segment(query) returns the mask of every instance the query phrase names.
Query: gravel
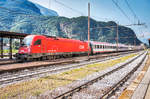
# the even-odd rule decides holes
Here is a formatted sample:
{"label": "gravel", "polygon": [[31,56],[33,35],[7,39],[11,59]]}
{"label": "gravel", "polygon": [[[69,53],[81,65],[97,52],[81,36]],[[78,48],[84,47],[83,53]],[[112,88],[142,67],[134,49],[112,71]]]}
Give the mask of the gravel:
{"label": "gravel", "polygon": [[[137,63],[141,61],[140,60],[145,56],[143,54],[141,57],[136,60],[135,61],[124,68],[120,69],[119,71],[115,72],[110,75],[105,77],[101,80],[100,80],[97,82],[91,85],[79,92],[75,92],[77,93],[73,94],[73,97],[71,98],[76,99],[85,99],[86,96],[86,99],[95,99],[99,97],[100,97],[100,96],[103,92],[109,88],[114,84],[117,82],[127,74],[130,70],[134,68]],[[51,91],[48,91],[41,95],[40,94],[40,98],[45,97],[51,97],[48,99],[54,98],[54,97],[63,93],[71,89],[81,85],[95,78],[96,78],[101,75],[105,74],[105,73],[114,69],[126,63],[136,57],[136,56],[127,60],[125,61],[127,62],[121,63],[120,63],[114,66],[100,72],[95,73],[86,77],[86,78],[76,81],[66,86],[63,86],[55,89]],[[113,95],[111,98],[113,99]],[[119,91],[118,93],[120,93]]]}
{"label": "gravel", "polygon": [[[108,89],[115,84],[121,80],[119,79],[121,79],[128,73],[141,61],[144,56],[143,54],[142,56],[130,64],[123,68],[118,71],[115,72],[110,75],[109,75],[105,77],[101,80],[100,80],[87,88],[82,91],[81,91],[82,93],[86,93],[92,95],[94,95],[96,98],[97,99],[104,93],[102,92]],[[80,99],[83,98],[82,95],[79,94],[80,92],[76,92],[78,93],[74,93],[79,96]],[[98,90],[98,93],[95,92]],[[90,89],[90,94],[89,92]],[[73,97],[74,99],[74,94]]]}
{"label": "gravel", "polygon": [[[82,67],[87,64],[96,63],[94,62],[99,62],[107,60],[115,59],[123,56],[127,56],[125,55],[119,55],[121,56],[113,57],[115,58],[109,57],[102,59],[98,60],[82,61],[78,63],[71,64],[54,65],[43,67],[37,67],[30,69],[18,70],[20,71],[14,72],[8,72],[1,74],[0,73],[0,78],[1,80],[5,79],[3,80],[7,79],[12,78],[16,77],[14,78],[21,77],[16,80],[13,80],[13,82],[9,82],[9,80],[7,84],[1,84],[0,87],[4,87],[8,85],[16,83],[21,81],[25,81],[30,79],[34,79],[40,77],[42,77],[52,74],[66,71],[67,70],[77,68]],[[31,62],[33,63],[17,64],[13,64],[14,66],[12,67],[17,67],[19,66],[20,68],[20,64],[22,67],[28,66],[28,67],[30,66],[42,64],[47,64],[50,62]],[[57,71],[46,73],[44,73],[39,75],[35,75],[31,77],[32,76],[28,77],[24,77],[24,75],[27,75],[36,74],[40,72],[60,69],[65,67],[71,67],[69,68],[64,70],[60,70],[56,72]],[[9,66],[5,66],[5,68],[9,67],[9,68],[13,66],[10,65]]]}

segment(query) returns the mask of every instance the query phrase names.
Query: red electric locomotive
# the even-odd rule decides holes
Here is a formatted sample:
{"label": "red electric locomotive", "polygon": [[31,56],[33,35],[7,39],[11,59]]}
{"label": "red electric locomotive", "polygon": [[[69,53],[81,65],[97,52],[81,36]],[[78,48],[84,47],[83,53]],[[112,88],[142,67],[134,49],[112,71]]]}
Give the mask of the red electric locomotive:
{"label": "red electric locomotive", "polygon": [[[88,49],[88,42],[77,40],[70,39],[64,38],[60,38],[51,36],[37,35],[30,35],[24,38],[22,43],[19,49],[19,51],[16,55],[16,58],[19,59],[23,60],[38,59],[44,59],[48,58],[49,59],[59,57],[66,57],[74,55],[88,54],[88,50],[90,53],[90,54],[94,54],[108,52],[116,52],[117,50],[117,44],[113,44],[104,42],[100,42],[90,41],[90,42],[89,51]],[[132,50],[134,46],[132,47],[128,45],[118,44],[118,51],[123,51]]]}
{"label": "red electric locomotive", "polygon": [[16,55],[17,59],[26,60],[33,59],[50,58],[54,57],[55,56],[69,56],[83,54],[87,54],[88,52],[88,43],[83,41],[78,40],[74,40],[65,38],[61,38],[49,36],[37,35],[30,35],[24,38],[22,43],[19,49],[19,51]]}

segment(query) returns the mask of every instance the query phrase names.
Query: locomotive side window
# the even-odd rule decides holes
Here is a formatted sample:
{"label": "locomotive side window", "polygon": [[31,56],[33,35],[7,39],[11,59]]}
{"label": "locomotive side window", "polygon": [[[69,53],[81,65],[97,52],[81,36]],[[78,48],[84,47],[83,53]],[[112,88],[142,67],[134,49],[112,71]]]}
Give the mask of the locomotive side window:
{"label": "locomotive side window", "polygon": [[34,42],[34,45],[41,45],[41,39],[38,39],[38,40]]}

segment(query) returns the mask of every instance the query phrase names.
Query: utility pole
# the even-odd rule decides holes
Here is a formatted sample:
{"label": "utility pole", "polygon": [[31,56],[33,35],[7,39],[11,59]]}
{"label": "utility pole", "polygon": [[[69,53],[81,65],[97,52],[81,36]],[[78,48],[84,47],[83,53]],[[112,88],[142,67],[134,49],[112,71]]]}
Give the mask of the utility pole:
{"label": "utility pole", "polygon": [[90,3],[88,3],[88,58],[89,60],[90,48]]}
{"label": "utility pole", "polygon": [[116,30],[116,39],[117,49],[117,53],[118,51],[118,47],[119,39],[118,28],[118,24],[120,23],[117,23]]}
{"label": "utility pole", "polygon": [[49,0],[49,10],[51,6],[51,1]]}
{"label": "utility pole", "polygon": [[134,37],[134,46],[136,46],[136,34]]}

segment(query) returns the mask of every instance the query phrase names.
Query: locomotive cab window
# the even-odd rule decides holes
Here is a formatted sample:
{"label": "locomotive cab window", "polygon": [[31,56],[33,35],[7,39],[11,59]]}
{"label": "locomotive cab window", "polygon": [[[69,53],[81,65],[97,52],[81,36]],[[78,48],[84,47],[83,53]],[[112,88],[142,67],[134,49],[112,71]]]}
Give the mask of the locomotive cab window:
{"label": "locomotive cab window", "polygon": [[22,46],[30,46],[34,37],[35,36],[32,35],[25,37],[22,42],[21,45]]}
{"label": "locomotive cab window", "polygon": [[35,41],[34,44],[35,45],[41,45],[41,39],[39,39]]}

